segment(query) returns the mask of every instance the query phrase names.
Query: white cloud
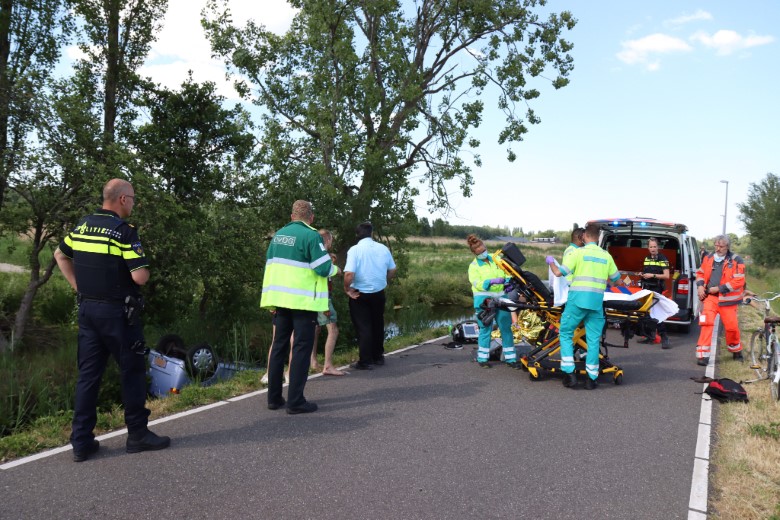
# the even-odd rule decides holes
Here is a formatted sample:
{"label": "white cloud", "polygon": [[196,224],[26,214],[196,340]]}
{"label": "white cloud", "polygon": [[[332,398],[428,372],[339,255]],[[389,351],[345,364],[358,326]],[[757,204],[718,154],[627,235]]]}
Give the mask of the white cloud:
{"label": "white cloud", "polygon": [[[220,94],[233,99],[238,98],[231,83],[225,80],[225,68],[222,62],[211,58],[211,47],[200,24],[201,12],[206,5],[206,0],[169,0],[166,16],[156,41],[152,44],[149,57],[140,72],[151,77],[154,81],[172,89],[178,89],[186,79],[188,71],[192,69],[194,80],[198,82],[211,81],[216,83]],[[283,32],[288,28],[296,11],[284,0],[229,0],[228,4],[234,24],[239,27],[244,26],[247,20],[252,19],[256,22],[275,32]]]}
{"label": "white cloud", "polygon": [[684,14],[680,16],[673,19],[667,20],[664,23],[665,26],[678,26],[683,25],[687,23],[695,21],[708,20],[712,20],[713,16],[709,12],[699,9],[695,13],[691,14]]}
{"label": "white cloud", "polygon": [[660,54],[665,54],[677,52],[687,52],[693,50],[690,45],[681,39],[660,33],[656,33],[639,39],[620,42],[623,50],[616,55],[619,60],[627,64],[632,65],[636,64],[643,65],[650,71],[658,70],[660,63],[657,56]]}
{"label": "white cloud", "polygon": [[772,36],[760,36],[754,35],[742,36],[735,31],[731,30],[720,30],[711,35],[702,31],[697,32],[690,37],[691,41],[698,42],[707,47],[715,49],[718,55],[728,55],[736,51],[767,44],[774,42],[775,38]]}

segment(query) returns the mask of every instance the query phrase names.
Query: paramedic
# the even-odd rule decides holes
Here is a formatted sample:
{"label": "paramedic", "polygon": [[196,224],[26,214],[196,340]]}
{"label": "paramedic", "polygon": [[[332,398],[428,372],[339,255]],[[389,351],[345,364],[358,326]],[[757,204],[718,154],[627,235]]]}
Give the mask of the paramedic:
{"label": "paramedic", "polygon": [[[670,264],[668,258],[659,251],[658,240],[654,238],[649,238],[648,243],[649,254],[644,260],[641,284],[642,288],[650,290],[660,294],[665,290],[665,280],[670,280]],[[662,343],[662,349],[669,349],[670,345],[666,329],[665,322],[659,321],[656,331],[660,334]],[[648,337],[638,342],[642,343],[653,343],[655,338]]]}
{"label": "paramedic", "polygon": [[706,255],[696,275],[696,281],[699,298],[702,302],[699,319],[700,333],[696,350],[697,364],[704,366],[708,365],[715,316],[719,315],[725,330],[728,351],[732,353],[734,360],[743,360],[737,314],[737,306],[742,301],[745,282],[745,267],[742,258],[729,251],[730,239],[724,235],[718,235],[714,240],[714,252]]}
{"label": "paramedic", "polygon": [[563,256],[564,258],[573,252],[580,248],[584,246],[584,242],[583,238],[584,228],[575,228],[571,234],[571,240],[570,244],[564,251]]}
{"label": "paramedic", "polygon": [[[472,252],[476,256],[469,266],[468,275],[474,298],[474,308],[479,309],[483,301],[490,297],[503,295],[505,282],[508,281],[506,274],[495,262],[491,255],[487,253],[487,249],[484,243],[476,235],[472,234],[467,237],[467,242]],[[511,327],[512,319],[509,311],[498,308],[495,319],[501,333],[503,352],[507,365],[513,368],[522,368],[517,362],[517,356],[514,344],[514,339]],[[490,368],[489,359],[492,326],[487,326],[477,317],[480,329],[478,343],[477,361],[480,367]]]}
{"label": "paramedic", "polygon": [[[304,390],[308,375],[318,313],[328,311],[328,277],[338,275],[339,269],[333,263],[319,233],[311,225],[315,219],[311,202],[299,200],[293,204],[290,222],[275,234],[268,249],[262,289],[261,308],[275,309],[275,332],[268,366],[268,408],[274,411],[286,405],[288,414],[312,413],[318,409],[317,405],[304,399]],[[291,349],[292,353],[287,402],[282,395],[284,364]]]}
{"label": "paramedic", "polygon": [[576,384],[573,338],[574,332],[580,322],[584,322],[586,334],[587,351],[585,365],[587,375],[585,388],[589,390],[596,388],[599,371],[599,360],[600,342],[605,323],[603,304],[603,296],[609,280],[614,285],[622,285],[620,275],[612,257],[596,244],[599,236],[599,225],[590,223],[585,229],[584,238],[585,245],[563,259],[562,265],[558,266],[552,256],[547,256],[546,261],[556,277],[573,275],[567,302],[561,319],[560,332],[561,371],[565,373],[563,381],[564,386],[574,388]]}
{"label": "paramedic", "polygon": [[99,450],[99,444],[93,432],[97,419],[97,402],[101,379],[110,355],[119,364],[125,421],[128,431],[125,450],[129,453],[163,449],[169,446],[171,438],[158,436],[147,429],[149,411],[145,406],[147,392],[145,347],[142,324],[138,318],[140,294],[138,288],[149,280],[148,264],[136,229],[126,222],[136,203],[135,191],[130,183],[121,179],[113,179],[104,184],[102,207],[86,217],[63,239],[54,255],[62,274],[78,294],[78,371],[71,439],[74,462],[83,462]]}

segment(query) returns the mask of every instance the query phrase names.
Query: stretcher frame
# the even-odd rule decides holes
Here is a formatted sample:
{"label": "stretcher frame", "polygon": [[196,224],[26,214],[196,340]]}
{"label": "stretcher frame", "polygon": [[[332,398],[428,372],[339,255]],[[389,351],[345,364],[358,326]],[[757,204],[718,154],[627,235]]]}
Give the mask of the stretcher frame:
{"label": "stretcher frame", "polygon": [[[548,297],[549,291],[534,274],[520,269],[525,260],[522,254],[514,244],[508,243],[493,255],[495,262],[512,280],[511,284],[517,292],[517,298],[499,298],[486,300],[483,304],[486,308],[492,305],[502,309],[511,311],[525,309],[536,313],[547,326],[537,339],[532,350],[520,359],[524,369],[528,371],[530,380],[538,381],[548,374],[562,373],[560,366],[561,360],[552,357],[560,352],[560,322],[564,307],[553,305],[552,298]],[[622,368],[612,363],[609,357],[608,347],[628,348],[629,341],[640,324],[647,326],[648,321],[655,322],[649,315],[649,310],[653,303],[652,294],[643,299],[630,301],[618,301],[604,302],[605,326],[602,332],[599,348],[599,375],[610,374],[615,385],[622,384],[624,372]],[[575,364],[575,373],[585,375],[585,358],[588,348],[585,338],[585,328],[580,324],[574,331],[573,340]],[[623,340],[623,344],[611,344],[606,341],[606,331],[609,323],[619,323]]]}

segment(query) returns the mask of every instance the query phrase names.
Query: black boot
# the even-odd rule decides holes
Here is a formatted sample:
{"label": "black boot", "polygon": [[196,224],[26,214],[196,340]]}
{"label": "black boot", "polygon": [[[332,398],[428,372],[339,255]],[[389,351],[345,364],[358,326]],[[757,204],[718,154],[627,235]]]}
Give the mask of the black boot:
{"label": "black boot", "polygon": [[563,383],[563,387],[573,388],[576,386],[577,382],[576,376],[573,372],[569,374],[564,374]]}

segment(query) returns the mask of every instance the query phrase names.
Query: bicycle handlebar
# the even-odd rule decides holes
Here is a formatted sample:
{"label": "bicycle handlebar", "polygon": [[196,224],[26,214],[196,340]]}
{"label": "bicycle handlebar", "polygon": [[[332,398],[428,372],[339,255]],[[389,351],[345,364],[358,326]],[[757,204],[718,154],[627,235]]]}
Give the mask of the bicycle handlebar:
{"label": "bicycle handlebar", "polygon": [[760,302],[770,302],[780,297],[780,293],[770,292],[765,293],[765,295],[772,295],[771,297],[761,298],[754,294],[750,294],[746,299],[748,303],[753,300]]}

